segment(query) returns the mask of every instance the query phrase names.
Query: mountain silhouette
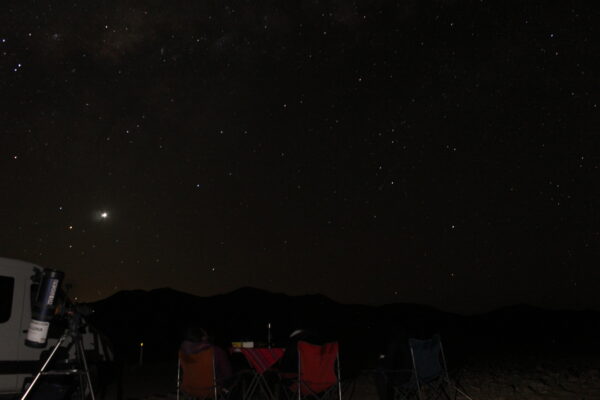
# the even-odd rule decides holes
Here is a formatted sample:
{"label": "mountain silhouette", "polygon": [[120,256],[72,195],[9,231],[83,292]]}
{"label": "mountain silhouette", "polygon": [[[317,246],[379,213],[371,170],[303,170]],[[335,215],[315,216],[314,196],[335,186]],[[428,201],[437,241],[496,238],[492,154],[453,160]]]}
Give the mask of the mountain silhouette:
{"label": "mountain silhouette", "polygon": [[316,332],[323,338],[340,342],[342,356],[363,368],[371,366],[390,341],[408,337],[425,337],[437,332],[442,335],[446,352],[456,359],[480,352],[529,351],[600,351],[600,314],[596,311],[552,311],[525,305],[509,306],[480,315],[466,316],[444,312],[432,307],[415,304],[392,304],[377,306],[338,303],[320,294],[293,296],[247,287],[224,294],[206,297],[197,296],[166,288],[145,291],[139,290],[119,292],[105,299],[89,304],[94,310],[91,320],[112,342],[118,354],[126,360],[135,360],[139,352],[140,343],[144,342],[144,357],[149,360],[175,358],[186,327],[204,327],[219,345],[227,347],[231,341],[253,341],[259,344],[266,344],[270,332],[273,345],[285,345],[290,332],[301,327]]}

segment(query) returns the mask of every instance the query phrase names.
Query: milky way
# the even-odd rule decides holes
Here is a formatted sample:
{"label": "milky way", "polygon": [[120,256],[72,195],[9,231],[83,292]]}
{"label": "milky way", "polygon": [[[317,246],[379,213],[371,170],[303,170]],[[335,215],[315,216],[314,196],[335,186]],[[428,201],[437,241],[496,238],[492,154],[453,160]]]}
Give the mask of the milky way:
{"label": "milky way", "polygon": [[460,312],[481,311],[508,304],[525,303],[549,307],[600,307],[596,291],[599,227],[598,42],[591,34],[598,8],[593,4],[509,3],[497,1],[310,1],[293,3],[229,1],[148,2],[42,3],[14,2],[0,18],[1,169],[1,256],[23,259],[66,271],[72,295],[84,300],[103,298],[121,289],[168,287],[206,296],[248,285],[291,294],[322,293],[340,301],[361,303],[418,302]]}

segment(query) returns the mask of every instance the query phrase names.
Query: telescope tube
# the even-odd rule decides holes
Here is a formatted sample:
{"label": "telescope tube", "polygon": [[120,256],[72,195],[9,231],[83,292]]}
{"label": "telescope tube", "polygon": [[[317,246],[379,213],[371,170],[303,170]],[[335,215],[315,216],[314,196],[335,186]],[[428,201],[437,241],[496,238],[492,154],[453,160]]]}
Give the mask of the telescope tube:
{"label": "telescope tube", "polygon": [[58,291],[64,277],[64,273],[58,270],[44,269],[39,285],[35,301],[32,308],[32,319],[30,323],[25,342],[26,346],[37,348],[44,348],[47,344],[47,337],[50,324],[55,312]]}

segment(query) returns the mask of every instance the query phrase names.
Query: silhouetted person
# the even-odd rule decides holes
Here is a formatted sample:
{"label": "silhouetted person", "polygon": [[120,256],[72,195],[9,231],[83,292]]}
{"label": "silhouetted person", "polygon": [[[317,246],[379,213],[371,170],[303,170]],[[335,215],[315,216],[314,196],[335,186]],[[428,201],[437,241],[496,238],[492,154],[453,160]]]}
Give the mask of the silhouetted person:
{"label": "silhouetted person", "polygon": [[209,339],[209,337],[205,330],[201,328],[188,328],[185,333],[184,339],[180,347],[180,351],[185,355],[195,354],[212,348],[214,353],[215,371],[215,377],[218,382],[225,384],[232,375],[232,368],[227,353],[221,348],[213,344]]}
{"label": "silhouetted person", "polygon": [[291,333],[288,339],[285,352],[278,365],[281,372],[285,374],[298,374],[298,361],[299,363],[297,345],[300,340],[312,344],[319,345],[323,344],[322,338],[314,332],[304,329],[297,329]]}
{"label": "silhouetted person", "polygon": [[404,384],[410,379],[412,366],[412,360],[408,341],[410,336],[404,328],[399,328],[394,331],[392,338],[388,339],[384,351],[378,357],[376,379],[375,379],[378,395],[381,400],[390,400],[394,398],[394,386]]}

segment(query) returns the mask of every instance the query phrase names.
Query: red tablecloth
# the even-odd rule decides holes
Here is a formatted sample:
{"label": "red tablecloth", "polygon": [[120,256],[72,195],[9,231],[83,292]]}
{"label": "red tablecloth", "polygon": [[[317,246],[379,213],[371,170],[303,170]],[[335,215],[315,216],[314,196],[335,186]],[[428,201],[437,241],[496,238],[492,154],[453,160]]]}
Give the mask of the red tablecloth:
{"label": "red tablecloth", "polygon": [[246,358],[251,366],[255,369],[257,373],[262,374],[274,364],[283,356],[285,349],[283,348],[241,348],[240,351]]}

